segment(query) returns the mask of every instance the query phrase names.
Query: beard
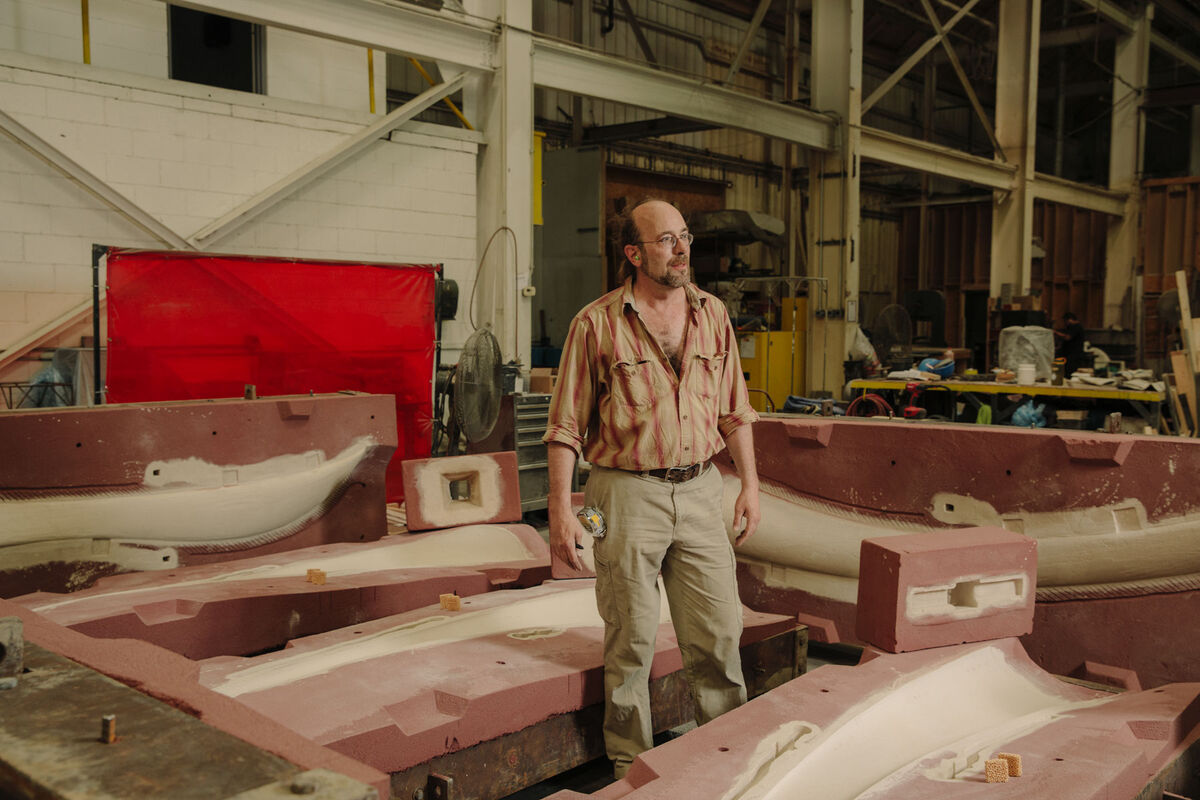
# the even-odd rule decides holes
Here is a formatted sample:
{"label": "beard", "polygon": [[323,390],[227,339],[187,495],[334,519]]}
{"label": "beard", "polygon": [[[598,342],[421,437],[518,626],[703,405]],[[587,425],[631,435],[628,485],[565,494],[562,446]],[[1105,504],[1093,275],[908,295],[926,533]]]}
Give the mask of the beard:
{"label": "beard", "polygon": [[[639,272],[649,280],[669,288],[679,288],[687,285],[690,281],[690,265],[685,261],[673,261],[669,263],[661,275],[651,275],[645,267],[639,267]],[[681,263],[687,268],[682,271],[676,271],[673,266]]]}

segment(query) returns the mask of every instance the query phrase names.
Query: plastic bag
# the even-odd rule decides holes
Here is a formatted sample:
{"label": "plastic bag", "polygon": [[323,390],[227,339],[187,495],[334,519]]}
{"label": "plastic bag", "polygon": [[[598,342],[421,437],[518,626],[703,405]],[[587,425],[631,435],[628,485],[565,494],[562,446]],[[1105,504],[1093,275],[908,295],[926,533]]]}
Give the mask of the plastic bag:
{"label": "plastic bag", "polygon": [[1040,404],[1035,407],[1032,398],[1025,403],[1021,405],[1013,412],[1012,419],[1012,425],[1020,427],[1046,427],[1047,422],[1043,414],[1045,408],[1045,404]]}

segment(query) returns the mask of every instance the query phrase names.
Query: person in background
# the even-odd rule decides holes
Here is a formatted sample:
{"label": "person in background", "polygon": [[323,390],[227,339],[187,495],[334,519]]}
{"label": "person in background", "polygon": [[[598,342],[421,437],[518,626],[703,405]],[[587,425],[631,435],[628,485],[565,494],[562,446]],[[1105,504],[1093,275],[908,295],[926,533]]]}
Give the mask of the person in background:
{"label": "person in background", "polygon": [[741,482],[732,520],[739,544],[754,533],[760,517],[752,425],[758,418],[750,403],[739,359],[736,337],[723,303],[691,282],[690,249],[692,238],[678,209],[663,200],[649,199],[628,208],[619,222],[625,284],[583,308],[573,320],[564,346],[545,436],[549,463],[549,521],[551,546],[561,560],[579,569],[577,549],[585,534],[571,507],[570,488],[576,457],[582,454],[593,466],[585,488],[585,504],[601,510],[608,532],[594,543],[597,606],[604,621],[605,743],[617,779],[624,777],[636,755],[653,746],[648,680],[660,618],[659,571],[700,725],[746,701],[739,649],[743,618],[736,583],[734,553],[723,521],[723,479],[709,460],[728,445]]}
{"label": "person in background", "polygon": [[1055,330],[1054,335],[1059,341],[1059,355],[1065,359],[1064,376],[1069,377],[1084,364],[1084,330],[1077,317],[1072,311],[1066,311],[1062,318],[1063,326],[1062,330]]}

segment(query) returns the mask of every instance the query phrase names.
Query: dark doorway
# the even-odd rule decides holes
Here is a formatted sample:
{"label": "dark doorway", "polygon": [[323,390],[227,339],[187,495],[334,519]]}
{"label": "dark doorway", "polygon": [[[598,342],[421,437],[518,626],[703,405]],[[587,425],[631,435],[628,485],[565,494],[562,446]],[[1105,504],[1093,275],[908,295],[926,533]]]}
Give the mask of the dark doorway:
{"label": "dark doorway", "polygon": [[987,368],[986,356],[988,315],[988,291],[963,291],[963,302],[964,346],[972,352],[971,366],[983,373]]}

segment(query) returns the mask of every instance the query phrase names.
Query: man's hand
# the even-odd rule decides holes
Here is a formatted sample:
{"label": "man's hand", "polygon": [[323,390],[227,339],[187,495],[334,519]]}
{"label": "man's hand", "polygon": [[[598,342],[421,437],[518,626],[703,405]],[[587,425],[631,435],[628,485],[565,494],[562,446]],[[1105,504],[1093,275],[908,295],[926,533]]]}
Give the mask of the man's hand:
{"label": "man's hand", "polygon": [[759,506],[759,493],[757,485],[748,486],[743,482],[743,486],[736,500],[734,509],[733,528],[735,532],[741,530],[735,541],[735,546],[740,545],[756,531],[761,518]]}
{"label": "man's hand", "polygon": [[580,550],[577,546],[582,546],[586,533],[576,516],[569,510],[565,511],[551,512],[549,517],[550,545],[553,552],[557,554],[560,560],[578,570],[582,569],[583,565],[579,555]]}

